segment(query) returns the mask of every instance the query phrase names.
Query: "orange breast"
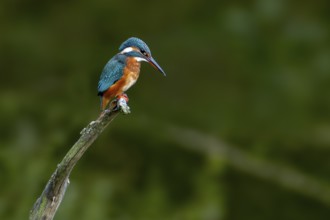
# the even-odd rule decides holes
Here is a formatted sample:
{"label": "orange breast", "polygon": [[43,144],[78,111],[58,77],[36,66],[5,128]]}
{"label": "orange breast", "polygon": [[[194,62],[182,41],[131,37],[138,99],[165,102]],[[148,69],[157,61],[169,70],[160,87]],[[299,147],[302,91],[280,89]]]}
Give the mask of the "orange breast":
{"label": "orange breast", "polygon": [[106,103],[102,103],[102,105],[107,105],[108,102],[117,96],[120,95],[129,89],[137,80],[139,76],[140,68],[140,63],[138,62],[133,58],[128,58],[126,62],[126,67],[124,68],[124,72],[122,77],[105,92],[103,94],[103,98]]}

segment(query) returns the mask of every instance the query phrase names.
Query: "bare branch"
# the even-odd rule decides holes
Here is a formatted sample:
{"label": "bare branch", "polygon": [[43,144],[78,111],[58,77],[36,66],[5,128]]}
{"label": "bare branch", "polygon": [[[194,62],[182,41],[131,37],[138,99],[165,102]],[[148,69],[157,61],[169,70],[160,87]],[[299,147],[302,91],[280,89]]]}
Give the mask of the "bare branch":
{"label": "bare branch", "polygon": [[[81,135],[77,142],[76,142],[65,156],[55,171],[52,175],[40,197],[38,198],[33,207],[30,214],[30,220],[52,220],[63,198],[69,183],[69,177],[72,170],[76,164],[80,159],[85,152],[98,137],[111,121],[121,112],[116,109],[116,111],[105,110],[99,117],[96,121],[92,121],[88,126],[81,131]],[[119,108],[126,114],[129,113],[129,108],[125,100],[119,99],[118,104]]]}

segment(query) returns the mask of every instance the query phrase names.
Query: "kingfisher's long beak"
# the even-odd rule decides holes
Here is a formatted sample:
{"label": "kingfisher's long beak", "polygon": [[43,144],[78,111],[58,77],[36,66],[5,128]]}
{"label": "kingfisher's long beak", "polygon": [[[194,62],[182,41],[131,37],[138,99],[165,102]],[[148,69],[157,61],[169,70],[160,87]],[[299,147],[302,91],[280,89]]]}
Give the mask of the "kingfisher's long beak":
{"label": "kingfisher's long beak", "polygon": [[153,67],[159,71],[165,76],[166,76],[165,72],[163,70],[155,60],[154,60],[151,56],[147,58],[148,63],[150,63]]}

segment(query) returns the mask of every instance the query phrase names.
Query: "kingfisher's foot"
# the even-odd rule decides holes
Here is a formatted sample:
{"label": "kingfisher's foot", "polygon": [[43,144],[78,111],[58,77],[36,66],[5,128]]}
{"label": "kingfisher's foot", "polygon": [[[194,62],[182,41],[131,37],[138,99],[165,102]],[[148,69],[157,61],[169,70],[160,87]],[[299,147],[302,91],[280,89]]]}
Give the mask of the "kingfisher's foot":
{"label": "kingfisher's foot", "polygon": [[118,96],[117,97],[117,98],[115,99],[110,103],[109,107],[111,111],[117,111],[121,110],[124,114],[129,114],[130,112],[130,108],[127,104],[128,100],[129,100],[127,95],[126,94],[122,94]]}
{"label": "kingfisher's foot", "polygon": [[130,100],[129,99],[127,95],[128,94],[123,93],[122,94],[117,96],[117,100],[118,100],[122,99],[120,98],[125,99],[126,103]]}

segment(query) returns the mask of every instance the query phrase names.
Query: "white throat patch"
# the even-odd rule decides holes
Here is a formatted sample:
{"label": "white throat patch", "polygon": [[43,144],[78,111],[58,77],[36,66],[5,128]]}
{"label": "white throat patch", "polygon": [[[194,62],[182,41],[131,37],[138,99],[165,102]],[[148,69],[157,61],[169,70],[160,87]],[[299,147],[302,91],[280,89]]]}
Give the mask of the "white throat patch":
{"label": "white throat patch", "polygon": [[141,62],[142,61],[147,62],[147,60],[143,58],[139,57],[134,57],[136,61]]}

